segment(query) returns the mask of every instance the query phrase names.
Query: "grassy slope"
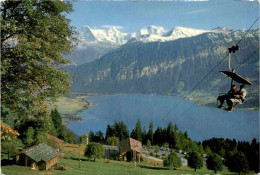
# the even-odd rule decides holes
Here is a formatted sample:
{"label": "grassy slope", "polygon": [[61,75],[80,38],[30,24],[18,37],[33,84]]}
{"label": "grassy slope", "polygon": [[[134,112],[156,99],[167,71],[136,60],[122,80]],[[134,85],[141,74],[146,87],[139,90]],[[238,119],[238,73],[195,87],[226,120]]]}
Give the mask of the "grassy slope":
{"label": "grassy slope", "polygon": [[[110,161],[110,163],[103,159],[100,159],[95,162],[89,161],[81,161],[79,169],[78,165],[78,161],[69,159],[62,159],[60,158],[58,162],[59,165],[64,165],[72,168],[64,171],[58,170],[36,171],[26,167],[14,165],[5,166],[1,167],[4,174],[13,175],[18,174],[16,175],[37,174],[55,174],[76,175],[80,174],[99,175],[120,175],[125,174],[130,175],[153,174],[213,174],[213,171],[207,170],[205,166],[201,169],[197,170],[195,173],[194,170],[186,166],[181,167],[176,170],[169,170],[165,168],[159,168],[149,167],[145,166],[145,168],[140,167],[139,163],[135,169],[133,162]],[[232,174],[225,169],[219,174]]]}
{"label": "grassy slope", "polygon": [[[2,166],[2,170],[4,174],[9,175],[20,175],[49,174],[53,174],[76,175],[80,174],[97,175],[130,175],[163,174],[213,174],[213,171],[207,170],[205,164],[204,167],[196,172],[192,169],[186,166],[182,166],[176,170],[169,170],[163,167],[155,167],[148,165],[144,162],[138,163],[135,169],[133,162],[110,161],[108,164],[106,159],[99,159],[95,162],[91,161],[87,161],[86,157],[83,157],[83,153],[86,145],[80,145],[80,146],[73,144],[64,144],[61,152],[64,153],[63,158],[59,158],[58,165],[64,165],[70,167],[70,169],[62,171],[58,170],[36,171],[26,167],[14,165]],[[232,174],[226,168],[219,174]],[[78,166],[78,152],[82,160],[80,163],[80,169]]]}

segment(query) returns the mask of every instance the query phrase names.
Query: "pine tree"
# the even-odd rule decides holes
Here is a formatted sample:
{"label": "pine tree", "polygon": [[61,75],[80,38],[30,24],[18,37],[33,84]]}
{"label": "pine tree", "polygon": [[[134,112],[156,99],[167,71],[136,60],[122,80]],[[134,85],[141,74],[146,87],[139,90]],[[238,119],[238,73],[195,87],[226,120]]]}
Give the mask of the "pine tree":
{"label": "pine tree", "polygon": [[174,130],[175,132],[179,131],[179,129],[176,123],[174,126]]}
{"label": "pine tree", "polygon": [[107,139],[113,136],[112,128],[111,128],[109,124],[107,126],[105,139],[107,142]]}
{"label": "pine tree", "polygon": [[135,130],[133,128],[130,135],[131,138],[136,139],[137,139],[137,135]]}
{"label": "pine tree", "polygon": [[92,142],[93,142],[95,138],[94,139],[95,135],[93,131],[90,131],[89,134],[89,141]]}
{"label": "pine tree", "polygon": [[146,144],[147,142],[147,136],[145,126],[143,127],[142,138],[142,144]]}
{"label": "pine tree", "polygon": [[51,117],[49,114],[50,113],[44,113],[47,111],[43,111],[43,112],[38,114],[35,118],[36,118],[35,123],[36,123],[35,126],[35,130],[37,130],[37,132],[41,132],[47,134],[53,135],[56,136],[57,134],[56,130]]}
{"label": "pine tree", "polygon": [[142,141],[142,129],[140,120],[138,118],[137,124],[136,122],[135,130],[136,138],[135,139],[139,140],[137,141]]}
{"label": "pine tree", "polygon": [[104,141],[104,137],[102,131],[98,130],[100,131],[96,132],[95,138],[96,136],[96,142],[100,142],[103,143]]}
{"label": "pine tree", "polygon": [[154,133],[154,137],[153,135],[154,141],[153,145],[156,145],[154,144],[162,146],[163,142],[162,128],[158,126]]}
{"label": "pine tree", "polygon": [[148,132],[146,138],[147,136],[147,140],[150,140],[151,144],[153,144],[153,122],[151,119]]}
{"label": "pine tree", "polygon": [[175,141],[176,138],[174,137],[177,137],[177,132],[174,136],[174,132],[172,122],[169,122],[168,126],[167,127],[167,140],[165,140],[169,143],[169,147],[172,148],[174,148],[176,144],[176,139]]}
{"label": "pine tree", "polygon": [[115,137],[119,138],[120,141],[129,137],[129,133],[126,125],[125,125],[123,121],[122,121],[118,123],[115,121],[114,125],[111,127],[111,131],[110,131],[112,136],[117,136]]}
{"label": "pine tree", "polygon": [[56,107],[55,109],[51,111],[51,116],[55,129],[56,127],[57,137],[63,140],[67,139],[66,138],[66,133],[64,127],[62,123],[62,119],[60,114],[57,109]]}

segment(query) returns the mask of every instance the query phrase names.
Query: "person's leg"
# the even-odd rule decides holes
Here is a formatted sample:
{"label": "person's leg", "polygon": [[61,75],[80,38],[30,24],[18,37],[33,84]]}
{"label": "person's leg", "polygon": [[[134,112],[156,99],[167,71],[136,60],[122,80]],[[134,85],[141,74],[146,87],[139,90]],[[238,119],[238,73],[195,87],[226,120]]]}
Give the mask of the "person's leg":
{"label": "person's leg", "polygon": [[228,106],[227,110],[230,110],[228,111],[232,110],[233,104],[233,103],[230,99],[226,99],[227,104]]}
{"label": "person's leg", "polygon": [[224,95],[220,96],[216,99],[220,101],[220,105],[217,107],[220,108],[224,106],[224,101],[227,97],[227,95]]}

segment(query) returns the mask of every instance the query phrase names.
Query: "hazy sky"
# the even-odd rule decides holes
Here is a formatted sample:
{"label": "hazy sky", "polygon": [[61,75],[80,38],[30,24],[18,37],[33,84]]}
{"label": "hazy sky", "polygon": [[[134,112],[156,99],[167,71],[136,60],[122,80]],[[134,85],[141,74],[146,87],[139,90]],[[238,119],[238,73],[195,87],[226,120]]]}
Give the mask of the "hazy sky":
{"label": "hazy sky", "polygon": [[[135,1],[137,2],[129,1],[111,1],[107,2],[103,1],[81,1],[73,2],[74,11],[68,17],[72,20],[71,25],[80,28],[87,24],[92,28],[105,28],[111,25],[116,26],[121,32],[135,32],[141,28],[148,25],[162,26],[166,29],[169,30],[177,26],[201,29],[212,29],[218,27],[225,27],[235,29],[248,29],[259,15],[259,1],[233,0],[213,0],[196,2],[188,0],[184,1],[169,1],[165,2],[161,1]],[[259,27],[259,22],[253,27],[255,28]]]}

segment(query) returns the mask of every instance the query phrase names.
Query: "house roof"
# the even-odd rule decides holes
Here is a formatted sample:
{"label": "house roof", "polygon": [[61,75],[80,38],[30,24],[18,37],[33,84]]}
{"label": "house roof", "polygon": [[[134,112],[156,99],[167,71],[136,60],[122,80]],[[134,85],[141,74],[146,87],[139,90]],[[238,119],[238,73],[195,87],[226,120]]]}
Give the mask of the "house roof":
{"label": "house roof", "polygon": [[49,134],[47,134],[48,139],[54,141],[60,145],[64,143],[65,142],[57,137],[53,136]]}
{"label": "house roof", "polygon": [[142,152],[142,143],[139,141],[132,138],[130,138],[130,143],[131,149],[139,152]]}
{"label": "house roof", "polygon": [[142,152],[142,143],[139,141],[132,138],[128,138],[126,139],[121,141],[120,144],[120,150],[121,154],[123,154],[130,150],[132,150],[136,151],[140,153]]}
{"label": "house roof", "polygon": [[46,162],[57,156],[59,153],[58,151],[44,143],[41,143],[41,144],[33,146],[22,151],[20,152],[24,154],[32,159],[37,162],[43,161]]}

